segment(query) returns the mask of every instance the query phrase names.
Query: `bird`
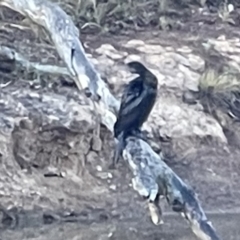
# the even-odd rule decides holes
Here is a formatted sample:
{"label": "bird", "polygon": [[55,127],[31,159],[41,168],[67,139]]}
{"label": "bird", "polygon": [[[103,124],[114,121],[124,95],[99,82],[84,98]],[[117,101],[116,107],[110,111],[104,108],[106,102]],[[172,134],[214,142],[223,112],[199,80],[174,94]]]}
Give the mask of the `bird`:
{"label": "bird", "polygon": [[156,100],[157,94],[158,80],[156,76],[150,71],[141,63],[137,61],[133,61],[126,64],[131,73],[140,75],[129,83],[124,89],[123,94],[121,100],[120,108],[117,115],[117,119],[114,125],[114,136],[118,141],[114,154],[112,166],[113,168],[118,162],[121,154],[125,146],[125,140],[128,136],[136,134],[141,133],[141,127],[148,117],[153,107]]}

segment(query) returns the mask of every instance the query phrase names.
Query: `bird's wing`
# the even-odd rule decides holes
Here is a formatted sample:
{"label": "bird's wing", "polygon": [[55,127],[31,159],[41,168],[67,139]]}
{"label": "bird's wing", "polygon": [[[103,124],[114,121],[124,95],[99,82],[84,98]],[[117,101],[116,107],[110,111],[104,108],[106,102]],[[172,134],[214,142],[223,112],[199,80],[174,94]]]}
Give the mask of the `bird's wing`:
{"label": "bird's wing", "polygon": [[[121,104],[119,112],[120,115],[126,115],[132,108],[132,104],[137,105],[140,103],[141,99],[139,97],[142,92],[142,82],[140,76],[128,84],[124,90],[121,101]],[[139,99],[139,103],[138,104],[137,99]]]}
{"label": "bird's wing", "polygon": [[228,110],[230,115],[239,120],[240,118],[240,97],[238,93],[233,93],[234,96],[233,99],[230,100],[229,106],[229,110]]}

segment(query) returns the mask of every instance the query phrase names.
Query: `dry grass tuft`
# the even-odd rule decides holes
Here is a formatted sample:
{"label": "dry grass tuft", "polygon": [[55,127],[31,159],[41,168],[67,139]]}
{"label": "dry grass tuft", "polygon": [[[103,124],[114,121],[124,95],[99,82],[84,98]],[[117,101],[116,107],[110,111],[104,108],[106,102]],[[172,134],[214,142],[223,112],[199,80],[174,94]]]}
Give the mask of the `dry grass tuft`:
{"label": "dry grass tuft", "polygon": [[236,129],[240,129],[239,121],[240,119],[240,73],[234,73],[229,70],[222,73],[216,72],[218,71],[211,69],[207,69],[201,77],[199,83],[199,99],[204,108],[205,111],[216,119],[222,127],[230,145],[235,145],[240,147],[240,134]]}
{"label": "dry grass tuft", "polygon": [[211,88],[213,92],[218,93],[228,92],[235,91],[239,91],[240,89],[240,79],[238,75],[238,74],[227,71],[223,73],[218,73],[216,70],[212,69],[207,69],[203,74],[200,79],[199,81],[199,85],[200,91],[207,91]]}
{"label": "dry grass tuft", "polygon": [[207,69],[201,77],[199,81],[199,99],[204,108],[205,111],[215,117],[218,121],[222,127],[227,128],[229,127],[230,120],[240,120],[240,73],[234,73],[227,71],[223,73],[219,73],[212,69]]}

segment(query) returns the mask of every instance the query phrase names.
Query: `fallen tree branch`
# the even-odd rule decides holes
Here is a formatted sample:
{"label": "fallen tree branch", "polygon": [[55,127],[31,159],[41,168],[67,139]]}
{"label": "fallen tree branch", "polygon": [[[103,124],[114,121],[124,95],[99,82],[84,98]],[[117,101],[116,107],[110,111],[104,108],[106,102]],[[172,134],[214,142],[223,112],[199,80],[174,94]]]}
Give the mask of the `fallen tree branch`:
{"label": "fallen tree branch", "polygon": [[5,46],[0,46],[0,55],[5,56],[9,61],[21,63],[20,64],[27,69],[34,69],[40,72],[55,74],[64,75],[70,75],[70,74],[67,68],[56,66],[52,65],[40,64],[37,62],[31,62],[29,61],[24,57],[13,49],[10,48]]}
{"label": "fallen tree branch", "polygon": [[156,154],[146,142],[135,137],[129,137],[127,140],[127,144],[123,154],[124,158],[128,163],[133,173],[134,177],[132,180],[134,189],[140,193],[143,197],[148,197],[151,201],[155,200],[158,194],[162,195],[167,199],[168,203],[175,212],[180,212],[190,225],[194,233],[202,240],[219,240],[213,227],[207,218],[202,208],[196,195],[192,189],[181,180],[166,163],[162,161],[158,154]]}
{"label": "fallen tree branch", "polygon": [[[127,139],[127,144],[123,156],[130,166],[134,175],[133,182],[134,189],[141,195],[148,198],[152,202],[156,203],[158,195],[164,196],[173,210],[181,213],[189,223],[194,233],[202,240],[219,240],[214,229],[206,216],[200,205],[196,195],[191,188],[184,183],[161,159],[151,148],[146,142],[137,138],[131,137]],[[101,79],[99,75],[87,58],[81,43],[78,38],[78,31],[69,16],[64,13],[58,6],[45,0],[1,0],[1,4],[6,6],[24,15],[45,28],[51,36],[57,50],[59,54],[67,66],[72,76],[76,76],[79,85],[90,88],[94,85],[93,89],[96,87],[97,92],[101,98],[100,105],[98,109],[102,117],[102,121],[111,131],[116,118],[110,114],[108,115],[104,112],[104,108],[108,110],[113,109],[118,109],[119,103],[111,94],[105,83]]]}
{"label": "fallen tree branch", "polygon": [[119,107],[119,103],[110,92],[105,83],[101,78],[99,73],[95,69],[92,63],[88,59],[81,43],[79,40],[79,32],[69,16],[57,5],[49,1],[43,0],[0,0],[0,5],[10,8],[29,18],[34,22],[45,29],[50,36],[54,44],[59,55],[63,60],[76,83],[79,89],[84,89],[88,87],[93,94],[101,97],[101,101],[95,105],[101,116],[107,116],[101,121],[111,130],[115,121],[115,115],[111,112],[115,112]]}

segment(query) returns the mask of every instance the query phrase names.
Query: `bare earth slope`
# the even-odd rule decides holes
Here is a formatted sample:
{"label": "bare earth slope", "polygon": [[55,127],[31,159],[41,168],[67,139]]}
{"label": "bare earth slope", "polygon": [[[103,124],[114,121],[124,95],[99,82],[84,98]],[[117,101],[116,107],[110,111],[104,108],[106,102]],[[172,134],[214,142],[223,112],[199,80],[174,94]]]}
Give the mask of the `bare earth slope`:
{"label": "bare earth slope", "polygon": [[[153,226],[148,215],[147,207],[142,200],[131,188],[131,174],[124,163],[120,163],[119,169],[112,171],[108,169],[113,153],[112,149],[114,145],[113,138],[110,132],[101,126],[101,139],[94,137],[95,121],[92,114],[87,109],[85,101],[74,86],[63,86],[62,82],[63,76],[54,76],[29,72],[18,66],[11,75],[0,73],[1,86],[0,95],[0,190],[2,211],[0,221],[2,239],[123,239],[184,239],[191,240],[195,238],[184,222],[165,208],[165,225],[159,227]],[[149,133],[150,142],[156,151],[161,151],[167,162],[179,176],[189,183],[199,195],[203,206],[222,239],[237,240],[239,235],[239,221],[240,193],[238,189],[240,182],[240,165],[238,158],[240,152],[238,148],[230,145],[219,123],[211,116],[204,113],[201,104],[189,105],[182,102],[182,95],[187,90],[197,90],[199,77],[210,54],[205,53],[203,44],[208,41],[219,59],[229,57],[236,68],[240,65],[239,51],[240,42],[236,28],[219,24],[199,28],[189,21],[181,31],[166,32],[150,31],[124,36],[80,36],[91,59],[108,82],[116,96],[120,97],[122,85],[128,82],[132,77],[124,67],[124,63],[132,59],[143,61],[159,78],[159,97],[152,113],[144,127]],[[21,29],[17,26],[6,24],[6,20],[0,24],[0,39],[2,45],[13,48],[31,61],[61,65],[54,49],[51,45],[39,41],[30,29]],[[171,142],[162,142],[166,138],[171,138]],[[222,61],[220,60],[216,62],[216,69]],[[9,18],[16,15],[9,11]],[[230,211],[236,214],[225,214]],[[76,224],[65,222],[78,222]]]}

